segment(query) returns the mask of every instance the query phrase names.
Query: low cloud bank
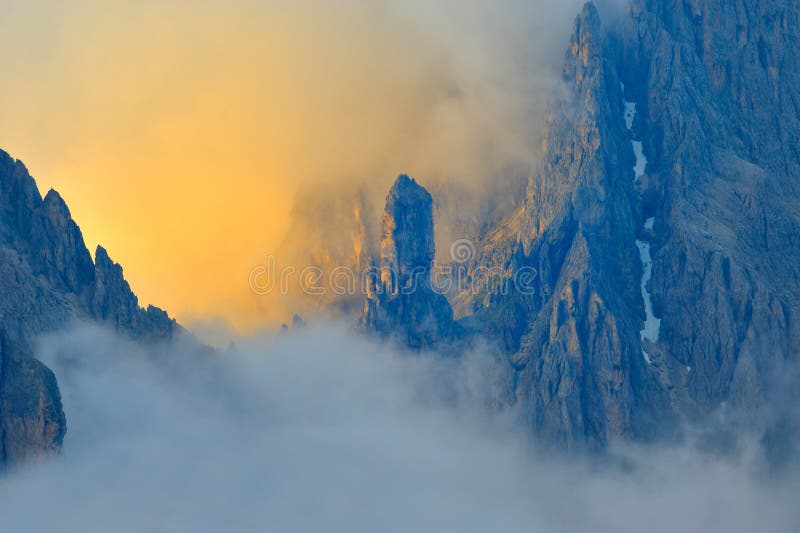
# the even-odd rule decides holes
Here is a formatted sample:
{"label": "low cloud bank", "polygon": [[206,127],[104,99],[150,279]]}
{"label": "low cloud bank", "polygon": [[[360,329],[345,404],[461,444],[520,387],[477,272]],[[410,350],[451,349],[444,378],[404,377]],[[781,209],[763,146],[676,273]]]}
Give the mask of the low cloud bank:
{"label": "low cloud bank", "polygon": [[542,458],[513,424],[514,413],[496,409],[492,398],[507,375],[487,357],[473,355],[457,361],[428,356],[405,356],[351,335],[336,325],[302,328],[291,334],[240,340],[237,347],[221,356],[198,356],[176,346],[168,354],[147,352],[105,331],[84,325],[44,340],[39,353],[59,377],[70,427],[63,455],[51,462],[14,472],[0,480],[0,529],[5,533],[28,531],[69,532],[210,532],[223,531],[432,532],[513,531],[617,532],[796,531],[800,525],[797,482],[771,480],[758,472],[749,454],[723,460],[684,448],[621,451],[626,468]]}

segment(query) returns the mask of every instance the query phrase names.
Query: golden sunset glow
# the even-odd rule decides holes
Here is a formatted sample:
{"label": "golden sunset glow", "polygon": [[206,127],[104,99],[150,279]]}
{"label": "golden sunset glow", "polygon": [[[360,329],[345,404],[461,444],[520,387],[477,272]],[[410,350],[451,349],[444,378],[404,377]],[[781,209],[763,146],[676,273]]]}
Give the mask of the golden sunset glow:
{"label": "golden sunset glow", "polygon": [[[4,80],[0,90],[0,147],[25,162],[43,193],[52,186],[64,196],[91,250],[100,242],[122,266],[142,304],[155,303],[184,321],[218,315],[246,328],[269,315],[247,289],[247,272],[280,244],[297,187],[347,178],[388,183],[399,173],[471,177],[528,150],[519,95],[503,76],[515,70],[514,56],[498,54],[497,46],[513,46],[513,30],[490,51],[480,39],[482,27],[492,22],[490,5],[461,10],[457,24],[449,25],[452,12],[432,10],[420,25],[409,8],[372,3],[262,3],[242,0],[238,2],[41,2],[4,2],[0,19],[0,49]],[[527,88],[542,80],[530,79]]]}

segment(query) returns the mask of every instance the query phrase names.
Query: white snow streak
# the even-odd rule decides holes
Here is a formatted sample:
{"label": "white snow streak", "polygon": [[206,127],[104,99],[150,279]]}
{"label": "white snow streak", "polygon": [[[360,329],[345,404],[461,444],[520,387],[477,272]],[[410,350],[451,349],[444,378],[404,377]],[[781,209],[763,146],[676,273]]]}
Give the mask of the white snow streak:
{"label": "white snow streak", "polygon": [[650,244],[644,241],[637,240],[636,244],[639,251],[640,257],[643,267],[643,273],[640,285],[646,313],[646,319],[644,327],[641,331],[641,336],[642,340],[647,340],[654,343],[658,341],[660,329],[660,320],[653,315],[652,299],[647,287],[652,275],[652,260],[650,252]]}
{"label": "white snow streak", "polygon": [[[642,142],[638,140],[634,140],[632,136],[631,142],[635,158],[635,164],[634,168],[635,178],[637,181],[644,173],[647,162],[647,160],[644,154]],[[632,132],[632,128],[636,112],[636,103],[627,101],[624,101],[624,119],[627,130]],[[621,87],[624,95],[624,84],[621,82]]]}
{"label": "white snow streak", "polygon": [[627,129],[631,130],[636,111],[636,105],[635,103],[624,101],[625,106],[624,117]]}
{"label": "white snow streak", "polygon": [[[640,283],[641,292],[644,303],[646,315],[644,327],[640,332],[642,343],[646,340],[654,343],[658,341],[660,329],[660,319],[656,318],[653,312],[652,299],[647,287],[652,275],[652,258],[650,252],[650,244],[642,240],[636,240],[636,244],[642,265],[643,273]],[[644,154],[642,141],[632,139],[631,141],[635,159],[634,172],[636,181],[643,175],[647,164],[647,160]],[[627,129],[632,132],[632,128],[636,112],[636,106],[634,102],[624,101],[624,119]],[[650,216],[645,222],[643,226],[645,230],[652,231],[654,226],[655,218]],[[643,357],[648,364],[652,363],[646,350],[642,348]],[[624,93],[624,85],[621,85]]]}
{"label": "white snow streak", "polygon": [[633,150],[635,157],[635,162],[634,171],[636,180],[638,180],[644,173],[647,162],[647,160],[643,152],[643,146],[641,141],[636,141],[632,141]]}

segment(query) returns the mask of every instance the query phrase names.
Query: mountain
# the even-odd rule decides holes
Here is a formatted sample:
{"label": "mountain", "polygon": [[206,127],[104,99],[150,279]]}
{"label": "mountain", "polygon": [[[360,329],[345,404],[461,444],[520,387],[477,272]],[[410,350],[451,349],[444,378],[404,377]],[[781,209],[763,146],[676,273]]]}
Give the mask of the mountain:
{"label": "mountain", "polygon": [[800,160],[795,142],[800,118],[800,85],[792,65],[798,63],[798,7],[776,2],[649,2],[634,2],[619,25],[604,31],[596,9],[588,3],[577,20],[564,65],[565,96],[553,104],[543,143],[541,165],[529,183],[526,204],[484,241],[472,268],[511,264],[510,276],[523,265],[535,266],[551,294],[524,299],[518,292],[470,302],[472,311],[486,318],[490,332],[500,335],[519,375],[517,395],[526,404],[533,431],[564,445],[600,445],[619,437],[648,438],[665,433],[677,418],[703,418],[725,403],[752,414],[769,403],[769,394],[784,395],[774,376],[787,373],[797,376],[800,347],[797,324],[800,256],[792,241],[800,232]]}
{"label": "mountain", "polygon": [[[793,410],[800,395],[800,151],[800,4],[773,0],[634,0],[604,23],[591,1],[577,15],[564,59],[560,85],[551,98],[539,146],[530,148],[537,164],[524,180],[506,179],[475,203],[472,193],[435,182],[427,190],[409,176],[401,175],[388,192],[381,221],[372,187],[319,191],[299,198],[287,243],[291,262],[322,267],[324,282],[339,266],[358,274],[366,291],[325,292],[320,304],[356,320],[359,330],[404,344],[415,351],[431,349],[454,355],[475,338],[494,348],[513,374],[501,396],[516,405],[532,435],[563,450],[602,449],[617,440],[649,441],[675,437],[685,427],[720,419],[723,433],[754,432],[775,449],[796,441],[797,415]],[[161,310],[140,308],[120,269],[100,247],[92,258],[64,202],[54,190],[42,198],[23,164],[0,152],[0,413],[3,465],[58,451],[67,428],[53,373],[30,355],[35,336],[78,319],[96,320],[145,343],[169,339],[183,330]],[[455,267],[459,284],[442,291],[433,278],[438,266]],[[436,264],[438,241],[440,259],[449,248],[449,264]],[[467,244],[468,253],[459,256],[456,244]]]}
{"label": "mountain", "polygon": [[105,324],[132,338],[148,342],[167,340],[184,331],[163,310],[150,306],[143,310],[124,278],[121,266],[113,262],[103,247],[97,247],[94,262],[64,201],[56,191],[50,190],[43,198],[23,163],[0,150],[0,428],[0,467],[47,456],[60,449],[67,428],[56,378],[50,370],[32,356],[32,345],[37,335],[62,327],[75,320],[89,320]]}
{"label": "mountain", "polygon": [[[509,394],[524,413],[526,425],[541,439],[563,449],[599,449],[618,439],[650,440],[670,437],[682,427],[728,411],[726,431],[762,431],[770,438],[797,423],[791,409],[800,394],[800,254],[796,241],[800,226],[800,70],[800,5],[775,1],[735,0],[723,1],[637,0],[605,28],[594,5],[588,2],[577,17],[564,61],[562,84],[549,105],[536,169],[529,178],[523,203],[479,236],[475,253],[465,265],[466,287],[450,299],[458,327],[494,341],[516,373]],[[428,226],[393,224],[392,209],[386,206],[393,241],[411,240],[428,250]],[[396,311],[376,329],[414,330],[416,315]],[[429,202],[417,191],[406,196],[405,209],[417,209],[426,221]],[[380,301],[369,297],[365,317],[373,317]],[[396,203],[397,184],[389,196],[389,205]],[[410,345],[419,347],[419,337],[411,335]]]}

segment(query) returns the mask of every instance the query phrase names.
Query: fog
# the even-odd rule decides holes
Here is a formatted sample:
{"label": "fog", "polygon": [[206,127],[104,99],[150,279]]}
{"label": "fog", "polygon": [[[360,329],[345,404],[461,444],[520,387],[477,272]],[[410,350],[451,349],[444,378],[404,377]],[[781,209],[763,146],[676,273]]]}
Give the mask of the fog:
{"label": "fog", "polygon": [[492,400],[505,372],[488,357],[476,352],[456,361],[429,355],[408,356],[352,335],[342,326],[330,324],[299,329],[290,334],[244,339],[223,355],[198,355],[177,345],[166,351],[146,351],[95,327],[80,326],[44,340],[38,353],[58,375],[69,425],[63,454],[49,462],[15,471],[0,480],[0,529],[4,532],[207,532],[222,531],[437,532],[504,531],[624,532],[793,531],[800,525],[796,483],[773,480],[761,472],[756,450],[720,460],[685,447],[669,449],[618,449],[615,454],[625,462],[545,458],[516,426],[513,410],[499,408]]}
{"label": "fog", "polygon": [[[313,131],[321,137],[308,154],[330,145],[336,157],[308,157],[313,166],[324,160],[324,168],[312,168],[295,193],[281,245],[266,252],[276,254],[279,264],[298,267],[313,265],[329,270],[338,266],[353,267],[354,236],[363,222],[367,228],[356,248],[377,252],[385,196],[399,173],[410,174],[434,196],[437,259],[448,263],[450,244],[459,239],[477,240],[490,227],[495,227],[521,204],[529,176],[537,162],[546,107],[560,91],[564,60],[575,19],[585,0],[505,0],[494,3],[470,0],[446,0],[438,2],[380,2],[358,11],[359,31],[346,34],[376,45],[359,48],[358,57],[370,65],[380,65],[374,73],[365,64],[349,68],[354,72],[370,71],[368,78],[346,79],[343,91],[338,78],[333,83],[332,93],[341,93],[334,110],[364,110],[351,118],[326,120]],[[251,298],[253,314],[264,320],[285,321],[293,314],[330,313],[330,305],[318,310],[318,300],[301,298]],[[598,1],[604,20],[611,21],[622,11],[623,0]],[[371,86],[357,101],[341,106],[354,96],[352,87]],[[322,30],[330,30],[333,24],[327,21]]]}
{"label": "fog", "polygon": [[355,183],[372,183],[380,200],[397,174],[407,172],[430,185],[439,179],[479,188],[505,175],[508,168],[527,168],[535,156],[543,110],[560,74],[573,22],[584,0],[440,0],[365,0],[138,2],[4,0],[0,28],[0,55],[6,75],[0,89],[0,147],[26,162],[44,192],[51,187],[62,193],[91,250],[101,243],[124,269],[141,302],[166,308],[183,323],[219,314],[244,331],[276,318],[270,306],[254,300],[243,282],[251,268],[279,246],[291,222],[290,211],[297,188],[336,190]]}

